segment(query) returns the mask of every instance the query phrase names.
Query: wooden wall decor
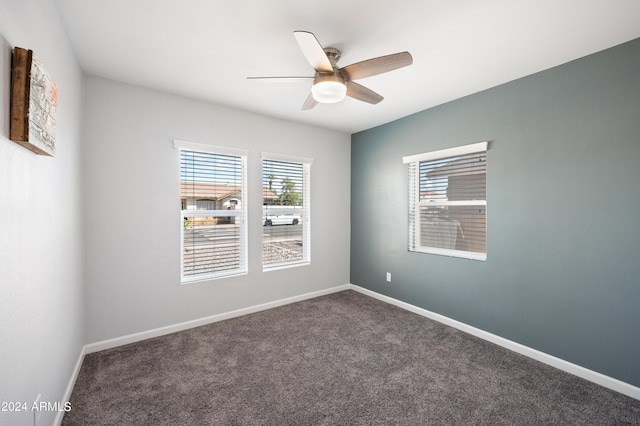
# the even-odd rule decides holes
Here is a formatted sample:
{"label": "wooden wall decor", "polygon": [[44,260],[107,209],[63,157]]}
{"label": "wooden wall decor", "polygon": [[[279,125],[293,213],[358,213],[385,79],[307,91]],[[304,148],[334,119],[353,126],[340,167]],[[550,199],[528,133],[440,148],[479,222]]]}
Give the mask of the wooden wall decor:
{"label": "wooden wall decor", "polygon": [[57,86],[42,64],[31,51],[17,47],[13,49],[12,62],[11,88],[10,101],[10,139],[38,154],[51,156],[55,154],[56,115],[57,103]]}

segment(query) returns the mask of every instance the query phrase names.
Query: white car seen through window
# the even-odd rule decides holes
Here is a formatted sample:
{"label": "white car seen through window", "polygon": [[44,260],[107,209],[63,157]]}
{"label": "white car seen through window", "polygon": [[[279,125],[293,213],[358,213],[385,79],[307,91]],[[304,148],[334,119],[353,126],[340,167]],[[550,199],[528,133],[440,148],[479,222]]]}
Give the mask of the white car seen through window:
{"label": "white car seen through window", "polygon": [[296,225],[301,222],[301,216],[297,214],[290,213],[288,214],[281,214],[267,215],[263,217],[263,222],[264,226],[281,225]]}

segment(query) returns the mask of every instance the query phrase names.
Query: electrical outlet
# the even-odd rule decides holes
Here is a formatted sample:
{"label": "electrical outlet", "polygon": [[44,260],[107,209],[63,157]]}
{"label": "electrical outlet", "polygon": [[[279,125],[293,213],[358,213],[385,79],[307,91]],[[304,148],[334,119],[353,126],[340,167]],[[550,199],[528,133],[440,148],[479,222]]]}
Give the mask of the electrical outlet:
{"label": "electrical outlet", "polygon": [[391,282],[391,274],[392,273],[388,272],[386,274],[386,280],[387,282]]}

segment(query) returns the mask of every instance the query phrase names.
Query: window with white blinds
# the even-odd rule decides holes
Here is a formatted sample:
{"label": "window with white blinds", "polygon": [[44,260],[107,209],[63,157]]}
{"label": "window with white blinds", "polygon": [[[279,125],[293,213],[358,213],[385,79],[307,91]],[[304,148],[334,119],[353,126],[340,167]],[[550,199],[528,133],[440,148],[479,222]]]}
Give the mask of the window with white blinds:
{"label": "window with white blinds", "polygon": [[247,246],[246,173],[247,151],[218,147],[175,140],[174,146],[180,149],[181,262],[181,282],[187,283],[247,273]]}
{"label": "window with white blinds", "polygon": [[486,161],[487,141],[474,144],[404,157],[403,162],[408,164],[409,202],[409,250],[413,251],[482,260],[486,260],[487,255],[486,242],[486,217],[487,211],[486,188]]}
{"label": "window with white blinds", "polygon": [[310,167],[313,160],[294,157],[262,153],[262,159],[263,249],[262,254],[263,270],[268,270],[307,264],[310,262]]}

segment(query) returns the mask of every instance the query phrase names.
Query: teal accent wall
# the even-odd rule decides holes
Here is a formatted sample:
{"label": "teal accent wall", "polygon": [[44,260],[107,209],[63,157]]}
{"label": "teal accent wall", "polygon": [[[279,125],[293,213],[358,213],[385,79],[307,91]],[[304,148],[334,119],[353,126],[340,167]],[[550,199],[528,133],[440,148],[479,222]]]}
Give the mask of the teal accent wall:
{"label": "teal accent wall", "polygon": [[[640,384],[640,38],[624,44],[518,80],[352,135],[351,169],[351,283],[446,316],[636,386]],[[484,262],[407,251],[407,166],[402,163],[402,156],[484,141],[490,141],[487,157],[488,261]],[[386,282],[386,272],[392,273],[392,283]]]}

